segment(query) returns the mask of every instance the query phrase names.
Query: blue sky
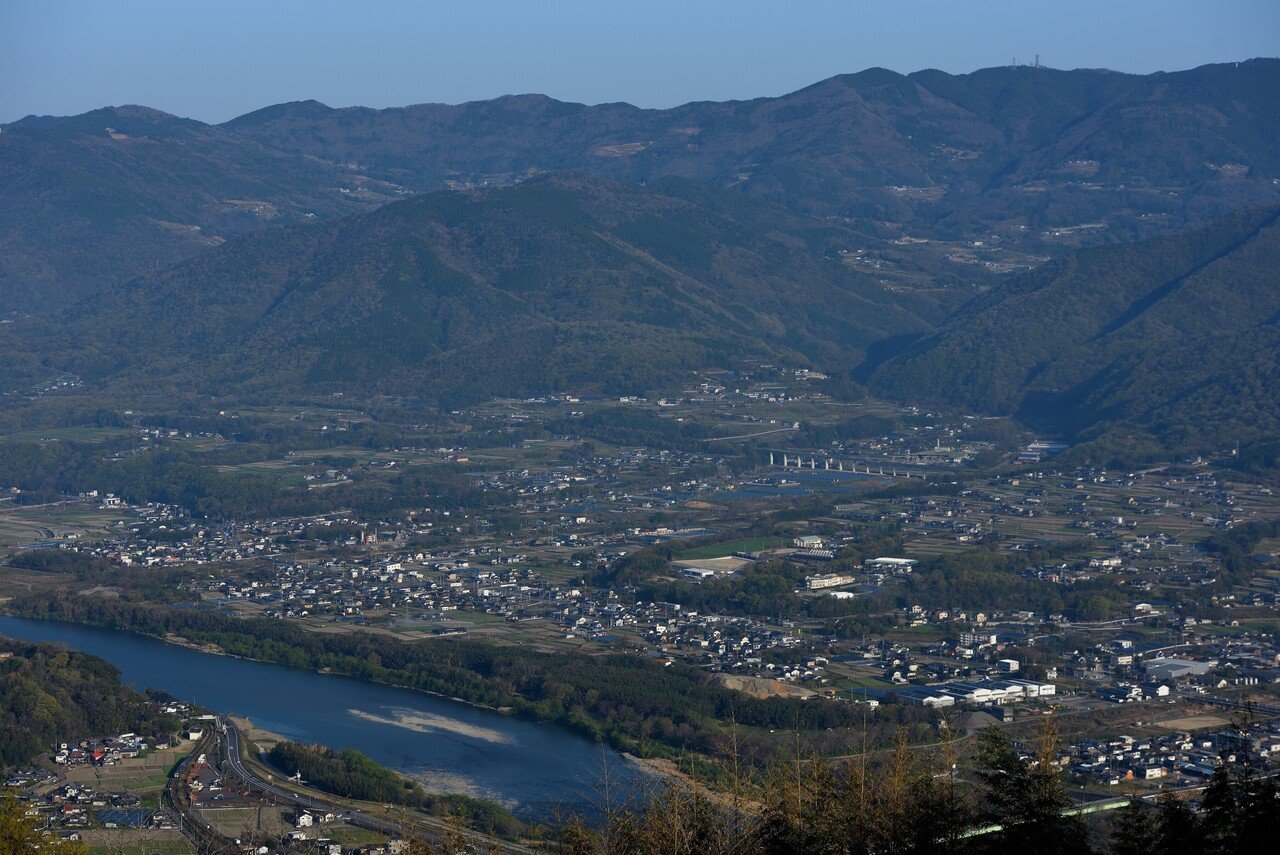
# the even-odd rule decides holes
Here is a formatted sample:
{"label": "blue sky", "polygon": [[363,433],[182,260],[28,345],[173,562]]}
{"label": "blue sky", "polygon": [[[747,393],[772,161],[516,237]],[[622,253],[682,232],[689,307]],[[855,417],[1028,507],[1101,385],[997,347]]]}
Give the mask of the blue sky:
{"label": "blue sky", "polygon": [[340,2],[317,0],[0,0],[0,123],[29,114],[72,114],[111,104],[139,103],[206,121],[221,121],[268,104],[313,97],[331,105],[393,106],[425,102],[458,102],[531,91],[585,103],[626,101],[646,107],[781,94],[830,76],[877,65],[904,72],[933,67],[956,73],[1033,58],[1057,68],[1102,67],[1141,73],[1280,54],[1280,0],[1058,0],[897,0],[678,1],[444,0]]}

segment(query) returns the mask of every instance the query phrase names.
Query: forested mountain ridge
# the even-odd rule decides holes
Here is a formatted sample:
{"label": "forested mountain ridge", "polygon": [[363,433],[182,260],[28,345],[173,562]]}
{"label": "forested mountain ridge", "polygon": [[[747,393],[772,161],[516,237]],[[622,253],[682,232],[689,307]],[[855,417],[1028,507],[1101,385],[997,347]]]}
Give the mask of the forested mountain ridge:
{"label": "forested mountain ridge", "polygon": [[383,203],[407,192],[516,183],[547,172],[569,171],[636,182],[689,178],[820,216],[848,217],[925,234],[973,239],[995,231],[1040,253],[1062,250],[1044,230],[1083,227],[1080,240],[1093,243],[1127,240],[1210,220],[1244,204],[1280,201],[1280,157],[1271,141],[1280,136],[1280,60],[1255,60],[1152,75],[1021,67],[990,68],[961,76],[926,70],[905,76],[879,68],[832,78],[779,97],[730,102],[697,102],[659,111],[620,104],[585,106],[527,94],[459,105],[332,109],[312,101],[277,105],[213,126],[137,107],[108,108],[69,118],[31,117],[0,127],[0,307],[40,311],[188,257],[228,237],[270,225],[340,215]]}
{"label": "forested mountain ridge", "polygon": [[1240,211],[1208,227],[1141,243],[1082,250],[994,290],[964,305],[936,331],[878,367],[869,379],[874,389],[893,396],[936,401],[1018,418],[1083,438],[1135,445],[1158,438],[1168,448],[1200,451],[1260,441],[1280,434],[1280,324],[1280,207]]}
{"label": "forested mountain ridge", "polygon": [[333,109],[312,101],[272,106],[215,126],[136,107],[110,108],[70,118],[29,117],[0,129],[0,388],[18,393],[65,370],[106,389],[287,396],[306,390],[387,393],[444,403],[564,389],[643,393],[699,369],[769,360],[867,379],[881,394],[1011,415],[1074,437],[1197,450],[1280,435],[1276,404],[1275,225],[1268,210],[1280,197],[1280,60],[1261,59],[1151,75],[1006,66],[957,76],[933,70],[904,75],[877,68],[832,78],[780,97],[649,110],[622,104],[586,106],[528,94],[458,105]]}
{"label": "forested mountain ridge", "polygon": [[1280,61],[1256,60],[1166,74],[1130,75],[1098,70],[998,67],[957,76],[933,70],[904,75],[878,68],[834,77],[780,97],[728,102],[697,102],[663,110],[644,110],[625,104],[585,106],[527,94],[459,105],[421,105],[383,110],[360,108],[332,109],[314,101],[277,105],[234,119],[224,127],[282,150],[339,160],[355,160],[374,173],[416,188],[427,188],[478,179],[516,181],[531,172],[572,170],[642,182],[670,175],[692,178],[818,213],[929,223],[947,221],[964,231],[978,221],[1027,217],[1033,226],[1072,224],[1092,216],[1164,213],[1180,223],[1229,210],[1243,198],[1275,199],[1269,180],[1280,174],[1280,157],[1270,143],[1280,128]]}
{"label": "forested mountain ridge", "polygon": [[556,175],[501,189],[425,194],[355,217],[246,235],[157,274],[106,290],[48,322],[11,330],[15,365],[34,354],[98,382],[159,388],[173,383],[211,391],[315,388],[393,391],[436,400],[588,387],[637,392],[697,368],[733,366],[745,359],[772,359],[851,370],[871,343],[888,336],[924,332],[962,298],[963,292],[889,290],[832,257],[855,236],[846,227],[732,195],[733,204],[715,203],[716,191],[693,187],[700,204],[649,188],[598,179]]}
{"label": "forested mountain ridge", "polygon": [[191,256],[231,235],[274,224],[361,210],[395,197],[394,192],[355,194],[339,191],[357,179],[328,164],[284,153],[219,128],[140,107],[107,108],[70,118],[29,118],[0,128],[0,306],[5,310],[56,307],[100,288]]}

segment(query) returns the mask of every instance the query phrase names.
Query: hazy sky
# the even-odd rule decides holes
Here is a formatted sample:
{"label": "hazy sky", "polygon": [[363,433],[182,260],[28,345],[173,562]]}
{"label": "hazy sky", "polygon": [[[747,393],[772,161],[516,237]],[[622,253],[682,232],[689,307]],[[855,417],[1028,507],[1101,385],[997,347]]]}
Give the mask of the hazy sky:
{"label": "hazy sky", "polygon": [[933,67],[956,73],[1033,58],[1057,68],[1102,67],[1135,72],[1182,69],[1206,63],[1280,55],[1280,0],[960,0],[728,1],[716,0],[526,0],[362,0],[0,0],[0,123],[29,114],[74,114],[105,105],[137,103],[208,121],[219,121],[276,102],[314,98],[334,106],[458,102],[531,91],[585,103],[625,101],[644,106],[782,94],[829,76],[877,65],[904,72]]}

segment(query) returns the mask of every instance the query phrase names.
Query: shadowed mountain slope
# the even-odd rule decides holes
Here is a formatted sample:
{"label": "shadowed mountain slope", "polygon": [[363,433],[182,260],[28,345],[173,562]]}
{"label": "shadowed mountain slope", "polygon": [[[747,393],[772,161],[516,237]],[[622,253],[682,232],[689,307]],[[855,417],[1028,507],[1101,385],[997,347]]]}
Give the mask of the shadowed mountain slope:
{"label": "shadowed mountain slope", "polygon": [[[561,176],[495,190],[431,193],[333,222],[269,230],[233,240],[180,265],[103,291],[50,324],[35,322],[14,331],[15,349],[102,382],[153,386],[175,383],[209,389],[354,388],[383,390],[449,400],[573,387],[636,392],[696,368],[736,365],[749,358],[850,370],[869,344],[886,336],[924,332],[960,298],[947,291],[888,290],[829,257],[852,238],[845,227],[738,197],[736,205],[702,205],[625,183]],[[708,202],[720,191],[700,190]]]}
{"label": "shadowed mountain slope", "polygon": [[215,127],[137,107],[108,108],[69,118],[32,117],[0,127],[0,306],[25,311],[61,306],[86,293],[193,255],[228,237],[270,225],[352,213],[411,193],[451,187],[504,186],[549,172],[568,171],[635,182],[689,178],[814,215],[854,218],[910,233],[976,240],[998,233],[1005,243],[1050,256],[1079,245],[1130,240],[1212,220],[1245,204],[1280,202],[1280,60],[1259,60],[1142,76],[1103,71],[1005,67],[952,76],[935,70],[903,75],[877,68],[832,78],[779,97],[648,110],[624,104],[579,105],[530,94],[457,105],[332,109],[314,101],[275,105]]}
{"label": "shadowed mountain slope", "polygon": [[1203,450],[1280,435],[1280,223],[1280,207],[1241,211],[1207,227],[1142,243],[1085,250],[1063,258],[966,304],[937,330],[876,369],[871,376],[872,388],[897,397],[938,401],[991,413],[1012,415],[1088,439],[1119,431],[1157,438],[1176,449]]}

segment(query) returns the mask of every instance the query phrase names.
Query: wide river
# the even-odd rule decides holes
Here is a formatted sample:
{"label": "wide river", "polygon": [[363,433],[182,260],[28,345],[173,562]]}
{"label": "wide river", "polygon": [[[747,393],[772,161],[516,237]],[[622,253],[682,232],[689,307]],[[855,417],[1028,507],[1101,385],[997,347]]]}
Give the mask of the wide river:
{"label": "wide river", "polygon": [[248,717],[254,724],[296,741],[356,749],[381,763],[416,778],[433,791],[469,794],[500,801],[523,819],[549,821],[569,811],[590,815],[605,767],[614,786],[636,779],[638,772],[619,755],[554,726],[535,723],[425,694],[297,669],[204,653],[128,632],[0,615],[0,634],[21,640],[60,642],[116,664],[126,682],[135,687],[157,689],[215,711]]}

